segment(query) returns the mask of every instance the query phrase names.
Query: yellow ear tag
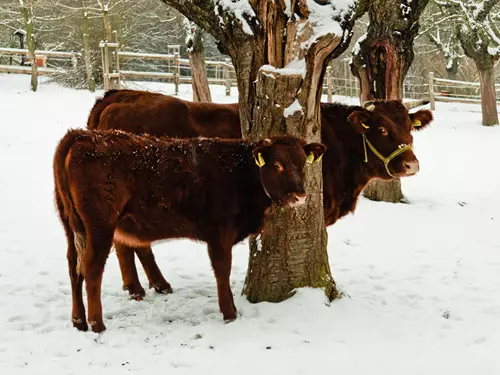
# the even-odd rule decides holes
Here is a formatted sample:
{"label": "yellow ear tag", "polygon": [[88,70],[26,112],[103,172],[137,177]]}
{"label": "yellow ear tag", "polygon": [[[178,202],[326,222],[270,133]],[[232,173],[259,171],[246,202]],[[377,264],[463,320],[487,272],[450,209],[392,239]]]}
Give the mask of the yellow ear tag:
{"label": "yellow ear tag", "polygon": [[365,129],[369,129],[369,126],[365,125],[367,124],[362,123],[361,124]]}
{"label": "yellow ear tag", "polygon": [[308,156],[307,157],[306,162],[310,164],[312,164],[312,163],[314,160],[314,156],[313,152],[310,152]]}
{"label": "yellow ear tag", "polygon": [[316,162],[320,162],[324,154],[321,154],[316,160]]}
{"label": "yellow ear tag", "polygon": [[261,154],[262,153],[258,153],[258,157],[256,158],[255,159],[256,164],[260,167],[264,166],[265,165],[265,161]]}
{"label": "yellow ear tag", "polygon": [[413,123],[413,127],[420,127],[422,124],[420,120],[414,120]]}

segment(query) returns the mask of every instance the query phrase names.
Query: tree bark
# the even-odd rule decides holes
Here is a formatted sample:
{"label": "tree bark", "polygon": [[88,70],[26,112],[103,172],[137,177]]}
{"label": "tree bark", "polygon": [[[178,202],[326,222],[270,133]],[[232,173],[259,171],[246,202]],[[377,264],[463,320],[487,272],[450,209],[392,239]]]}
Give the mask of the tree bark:
{"label": "tree bark", "polygon": [[363,192],[364,196],[372,200],[377,201],[381,201],[394,203],[398,203],[402,201],[404,197],[402,193],[401,182],[399,178],[397,178],[391,181],[384,181],[379,179],[375,179],[370,182],[365,188]]}
{"label": "tree bark", "polygon": [[95,92],[96,84],[93,76],[92,67],[91,57],[89,43],[89,28],[88,15],[87,11],[84,11],[83,22],[82,29],[83,33],[82,37],[83,39],[84,59],[87,77],[88,87],[91,92]]}
{"label": "tree bark", "polygon": [[486,126],[494,125],[498,125],[499,121],[497,109],[496,96],[495,84],[494,71],[494,67],[492,64],[489,69],[482,70],[478,69],[479,73],[480,81],[481,101],[482,107],[482,124]]}
{"label": "tree bark", "polygon": [[191,34],[190,38],[187,44],[191,70],[193,95],[193,101],[211,102],[211,95],[207,75],[207,73],[204,55],[203,36],[203,30],[199,27],[190,24],[192,30],[188,30]]}
{"label": "tree bark", "polygon": [[[327,236],[324,221],[322,198],[322,174],[320,162],[307,165],[305,186],[308,194],[306,206],[295,209],[273,205],[264,230],[259,236],[250,238],[250,253],[248,270],[243,290],[250,302],[280,302],[291,296],[296,288],[308,286],[323,289],[330,300],[336,298],[338,294],[330,269],[327,250]],[[309,141],[320,141],[318,118],[314,119],[304,127],[302,122],[303,112],[298,111],[290,116],[283,122],[283,110],[293,103],[303,83],[302,75],[283,75],[262,69],[257,80],[257,105],[254,112],[254,120],[256,125],[252,130],[251,138],[259,138],[264,135],[271,136],[286,133],[300,137],[304,137]]]}
{"label": "tree bark", "polygon": [[[414,59],[413,44],[414,38],[418,35],[420,15],[427,4],[428,0],[403,4],[398,0],[374,0],[368,4],[368,9],[370,21],[366,36],[359,43],[353,56],[351,67],[353,74],[358,77],[360,84],[360,102],[376,99],[398,99],[402,100],[404,79]],[[371,200],[391,202],[399,202],[403,197],[400,180],[396,178],[392,181],[372,180],[363,191],[364,196]]]}
{"label": "tree bark", "polygon": [[26,29],[26,38],[27,42],[28,52],[29,59],[31,63],[31,81],[30,83],[32,91],[36,92],[38,85],[38,72],[36,63],[35,44],[33,18],[33,12],[31,8],[25,5],[23,1],[21,1],[21,10]]}

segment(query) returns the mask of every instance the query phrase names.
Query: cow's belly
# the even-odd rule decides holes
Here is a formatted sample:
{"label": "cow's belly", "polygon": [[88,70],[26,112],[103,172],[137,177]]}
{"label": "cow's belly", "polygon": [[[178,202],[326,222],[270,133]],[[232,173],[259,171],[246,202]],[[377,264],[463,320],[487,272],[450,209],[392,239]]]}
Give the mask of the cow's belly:
{"label": "cow's belly", "polygon": [[166,215],[142,217],[139,215],[129,215],[120,221],[114,233],[114,241],[131,246],[148,246],[153,242],[167,239],[184,238],[188,238],[196,240],[202,240],[199,230],[196,224],[179,215],[171,213]]}

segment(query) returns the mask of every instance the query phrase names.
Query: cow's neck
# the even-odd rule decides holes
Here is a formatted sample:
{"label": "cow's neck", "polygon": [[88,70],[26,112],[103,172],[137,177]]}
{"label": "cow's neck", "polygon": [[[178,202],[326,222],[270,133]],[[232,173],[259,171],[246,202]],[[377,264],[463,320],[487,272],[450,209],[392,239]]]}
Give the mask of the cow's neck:
{"label": "cow's neck", "polygon": [[337,121],[334,123],[329,123],[330,127],[323,126],[322,131],[322,139],[328,149],[323,159],[324,197],[324,206],[326,218],[326,224],[331,225],[337,220],[355,209],[358,197],[363,189],[370,180],[369,175],[370,174],[364,161],[365,155],[361,135],[357,133],[348,125],[343,121]]}

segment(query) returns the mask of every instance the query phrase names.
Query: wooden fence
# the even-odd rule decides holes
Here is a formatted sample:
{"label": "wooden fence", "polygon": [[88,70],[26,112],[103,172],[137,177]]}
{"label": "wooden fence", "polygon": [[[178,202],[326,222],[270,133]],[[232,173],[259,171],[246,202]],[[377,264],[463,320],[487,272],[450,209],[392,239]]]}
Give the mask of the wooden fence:
{"label": "wooden fence", "polygon": [[[428,80],[428,96],[430,101],[431,109],[435,111],[435,102],[445,102],[462,103],[466,104],[473,103],[477,104],[481,103],[480,88],[480,84],[475,82],[458,81],[440,78],[435,78],[434,73],[430,73]],[[497,94],[497,102],[500,106],[500,84],[496,84],[495,87]]]}
{"label": "wooden fence", "polygon": [[[174,83],[176,95],[179,91],[179,83],[192,83],[189,60],[180,58],[178,45],[168,46],[174,53],[161,54],[120,51],[120,46],[118,42],[100,42],[102,54],[104,89],[121,88],[123,79],[139,80],[150,79],[166,81]],[[457,81],[435,77],[434,73],[430,73],[425,83],[425,77],[418,77],[408,76],[404,84],[404,97],[411,99],[422,99],[431,101],[431,109],[435,110],[436,102],[473,103],[480,103],[480,84],[475,82]],[[357,79],[351,75],[347,59],[334,61],[327,69],[323,85],[323,94],[327,95],[328,102],[333,101],[333,95],[339,95],[355,97],[359,97],[359,84]],[[78,67],[78,59],[82,58],[82,54],[75,52],[37,50],[35,53],[38,75],[58,74],[68,70],[60,67],[50,67],[45,65],[46,59],[63,59],[73,68]],[[209,84],[224,85],[226,94],[230,96],[231,88],[237,86],[235,71],[229,59],[223,61],[206,61],[207,71],[211,71],[208,78]],[[11,59],[9,64],[0,64],[0,73],[31,74],[31,66],[13,65]],[[28,49],[0,48],[0,55],[16,57],[28,57]],[[500,84],[496,84],[497,101],[500,105]],[[148,70],[138,70],[134,61],[142,64]],[[152,67],[144,62],[153,62]]]}
{"label": "wooden fence", "polygon": [[[46,59],[51,58],[64,59],[70,61],[73,68],[76,68],[80,54],[75,52],[52,51],[40,50],[35,50],[35,58],[39,75],[43,75],[59,73],[65,70],[58,68],[46,67]],[[11,59],[9,64],[0,64],[0,72],[5,73],[28,74],[32,74],[31,66],[21,65],[13,65],[13,59]],[[0,55],[13,56],[28,57],[30,52],[26,49],[8,48],[0,48]],[[29,64],[33,64],[29,59],[25,59]]]}
{"label": "wooden fence", "polygon": [[[178,94],[179,83],[192,83],[192,78],[190,74],[181,74],[181,71],[188,71],[191,69],[189,59],[180,58],[179,53],[167,54],[133,52],[119,51],[119,44],[115,42],[110,42],[102,41],[100,45],[103,64],[103,75],[104,89],[108,90],[112,88],[121,88],[123,79],[150,79],[161,80],[174,83],[175,87],[175,94]],[[209,84],[215,84],[224,85],[226,89],[226,95],[230,95],[231,87],[236,86],[236,80],[233,65],[228,61],[214,61],[206,60],[207,69],[215,69],[215,77],[208,77]],[[149,61],[160,62],[163,66],[163,71],[141,70],[132,70],[122,69],[130,60]],[[108,51],[112,49],[112,54]],[[173,47],[181,47],[179,46],[170,46]]]}

